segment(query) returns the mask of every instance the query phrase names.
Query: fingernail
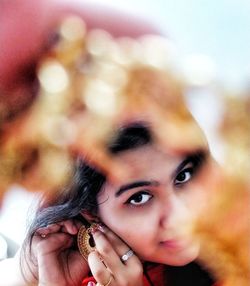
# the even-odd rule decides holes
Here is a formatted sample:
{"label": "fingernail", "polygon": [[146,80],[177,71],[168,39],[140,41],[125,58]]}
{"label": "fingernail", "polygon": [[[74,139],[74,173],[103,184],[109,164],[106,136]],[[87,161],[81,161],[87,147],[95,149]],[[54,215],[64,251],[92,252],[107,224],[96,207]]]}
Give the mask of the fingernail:
{"label": "fingernail", "polygon": [[88,282],[87,286],[93,286],[97,285],[93,282],[92,281]]}
{"label": "fingernail", "polygon": [[107,232],[105,231],[105,227],[99,223],[94,223],[94,225],[93,223],[89,229],[90,233],[93,234],[97,232],[98,231],[102,232],[103,233]]}
{"label": "fingernail", "polygon": [[97,232],[98,230],[99,232],[99,224],[95,223],[94,224],[93,223],[89,229],[90,233],[93,234]]}
{"label": "fingernail", "polygon": [[97,226],[98,230],[102,232],[103,233],[107,232],[105,231],[105,227],[101,224],[97,224],[99,225]]}

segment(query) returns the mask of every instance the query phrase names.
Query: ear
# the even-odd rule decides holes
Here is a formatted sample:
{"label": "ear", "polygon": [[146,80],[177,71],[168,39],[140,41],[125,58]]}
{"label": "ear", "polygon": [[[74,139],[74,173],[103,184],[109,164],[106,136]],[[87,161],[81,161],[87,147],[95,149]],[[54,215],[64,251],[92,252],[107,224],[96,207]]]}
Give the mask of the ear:
{"label": "ear", "polygon": [[90,224],[95,222],[99,222],[100,220],[98,217],[98,216],[92,214],[88,211],[84,210],[85,211],[81,211],[80,213],[85,220]]}

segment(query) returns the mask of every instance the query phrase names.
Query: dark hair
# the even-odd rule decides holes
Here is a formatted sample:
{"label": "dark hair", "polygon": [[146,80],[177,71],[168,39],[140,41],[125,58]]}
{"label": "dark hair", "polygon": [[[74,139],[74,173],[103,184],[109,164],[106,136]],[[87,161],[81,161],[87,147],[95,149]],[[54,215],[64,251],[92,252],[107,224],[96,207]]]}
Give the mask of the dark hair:
{"label": "dark hair", "polygon": [[[105,182],[106,177],[92,166],[84,161],[81,157],[76,160],[75,171],[71,185],[62,192],[55,195],[50,201],[46,200],[42,202],[41,206],[37,212],[34,220],[29,229],[28,240],[31,246],[31,241],[36,229],[43,227],[49,224],[56,223],[67,219],[78,218],[82,220],[82,217],[78,215],[83,211],[87,211],[93,214],[96,214],[98,209],[97,196]],[[113,156],[119,153],[153,143],[153,137],[149,126],[142,122],[138,122],[123,127],[119,129],[111,140],[107,147],[107,151]],[[166,267],[166,281],[169,281],[171,286],[183,286],[187,285],[200,286],[207,286],[211,285],[211,278],[202,270],[197,266],[190,267],[190,265],[197,265],[193,263],[183,267]],[[152,263],[146,263],[150,266],[155,265]],[[149,278],[149,284],[153,285]],[[144,271],[147,271],[146,266]]]}
{"label": "dark hair", "polygon": [[[49,224],[56,223],[67,219],[78,218],[81,211],[87,211],[93,214],[96,214],[98,208],[97,199],[97,194],[101,191],[102,187],[106,180],[105,175],[101,173],[88,163],[81,158],[77,158],[75,164],[75,171],[70,185],[62,191],[57,193],[50,199],[46,198],[42,202],[30,227],[29,234],[31,238],[36,230]],[[130,125],[121,127],[112,138],[107,146],[107,150],[111,155],[115,155],[124,151],[137,148],[152,142],[152,137],[148,126],[143,123],[135,123]]]}

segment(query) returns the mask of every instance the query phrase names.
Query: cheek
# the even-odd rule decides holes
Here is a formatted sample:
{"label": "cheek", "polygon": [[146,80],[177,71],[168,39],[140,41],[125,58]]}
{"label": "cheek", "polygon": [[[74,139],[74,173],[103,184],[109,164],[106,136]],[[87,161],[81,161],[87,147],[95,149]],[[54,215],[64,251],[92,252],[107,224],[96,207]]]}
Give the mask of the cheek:
{"label": "cheek", "polygon": [[204,208],[204,206],[206,203],[208,198],[207,197],[207,191],[205,191],[204,186],[204,184],[197,183],[191,185],[183,197],[183,199],[187,208],[191,213],[195,213],[200,211],[200,210]]}
{"label": "cheek", "polygon": [[214,195],[215,185],[219,185],[216,182],[218,181],[216,172],[211,164],[208,164],[201,174],[192,181],[185,192],[183,192],[182,197],[188,209],[195,215],[197,215],[204,212],[207,208],[210,203],[213,199]]}
{"label": "cheek", "polygon": [[[103,205],[100,207],[99,212],[100,218],[103,222],[106,225],[123,240],[135,250],[139,248],[143,244],[144,245],[148,244],[152,240],[155,235],[156,230],[155,227],[157,224],[155,216],[151,215],[145,216],[145,214],[139,214],[132,211],[122,211],[111,207],[107,207]],[[142,241],[142,237],[144,238]]]}
{"label": "cheek", "polygon": [[220,193],[222,189],[222,179],[221,175],[220,170],[212,165],[208,170],[207,173],[202,175],[201,179],[197,185],[197,188],[195,189],[194,200],[196,200],[195,209],[197,214],[198,220],[203,220],[203,219],[207,220],[213,214],[214,210],[214,208],[220,200]]}

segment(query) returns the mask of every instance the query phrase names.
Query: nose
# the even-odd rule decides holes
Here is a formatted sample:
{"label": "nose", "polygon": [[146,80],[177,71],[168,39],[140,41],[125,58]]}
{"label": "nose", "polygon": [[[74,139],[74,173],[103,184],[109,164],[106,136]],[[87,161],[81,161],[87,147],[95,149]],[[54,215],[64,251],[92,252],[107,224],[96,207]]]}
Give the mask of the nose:
{"label": "nose", "polygon": [[185,203],[178,195],[174,194],[170,194],[166,200],[166,202],[162,201],[161,209],[160,226],[166,230],[171,231],[176,229],[177,228],[186,228],[191,221],[192,216],[191,215],[191,211],[187,206]]}

